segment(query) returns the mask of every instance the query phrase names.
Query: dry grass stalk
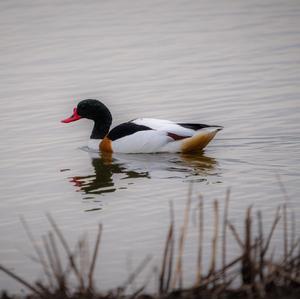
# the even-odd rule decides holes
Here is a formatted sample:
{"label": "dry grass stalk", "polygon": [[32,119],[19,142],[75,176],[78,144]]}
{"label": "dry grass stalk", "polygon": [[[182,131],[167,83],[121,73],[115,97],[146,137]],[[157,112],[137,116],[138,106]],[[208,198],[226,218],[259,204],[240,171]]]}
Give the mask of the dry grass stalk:
{"label": "dry grass stalk", "polygon": [[59,239],[62,245],[65,250],[69,260],[71,266],[78,280],[80,288],[83,292],[84,288],[84,282],[82,276],[79,271],[75,261],[74,258],[74,257],[63,235],[58,227],[50,214],[48,214],[46,215],[51,225]]}
{"label": "dry grass stalk", "polygon": [[[222,266],[223,268],[226,266],[226,262],[227,246],[227,234],[228,216],[229,201],[230,195],[230,189],[228,188],[226,192],[225,203],[223,218],[223,225],[222,244]],[[226,270],[224,271],[223,280],[223,284],[227,285],[226,284]]]}
{"label": "dry grass stalk", "polygon": [[296,247],[297,249],[298,243],[300,241],[300,237],[297,241],[296,236],[296,220],[294,211],[292,211],[291,216],[291,243],[290,250],[288,254],[288,256],[292,257],[295,249]]}
{"label": "dry grass stalk", "polygon": [[257,213],[258,224],[259,242],[259,266],[258,268],[260,279],[261,282],[264,283],[264,274],[263,269],[264,261],[264,257],[263,242],[264,238],[263,227],[262,218],[262,214],[259,210]]}
{"label": "dry grass stalk", "polygon": [[[268,265],[272,270],[271,269],[272,274],[271,276],[274,280],[274,277],[278,276],[278,274],[282,277],[286,279],[299,285],[300,287],[300,278],[298,274],[297,276],[297,272],[294,273],[288,270],[281,266],[274,263],[272,263],[268,261],[266,261],[266,265]],[[286,285],[286,281],[285,280],[284,285]]]}
{"label": "dry grass stalk", "polygon": [[246,284],[252,284],[254,280],[254,274],[253,263],[251,254],[252,242],[252,220],[251,213],[252,207],[248,207],[246,212],[245,225],[245,233],[244,252],[243,256],[242,263],[241,273],[243,281]]}
{"label": "dry grass stalk", "polygon": [[169,256],[171,256],[170,251],[172,241],[173,237],[173,224],[171,223],[169,227],[169,230],[167,236],[164,252],[163,257],[162,265],[160,273],[159,284],[159,293],[162,294],[166,293],[168,290],[168,283],[169,282],[165,283],[166,276],[168,272],[168,263],[170,261]]}
{"label": "dry grass stalk", "polygon": [[49,263],[52,274],[55,279],[57,283],[57,287],[60,288],[62,287],[63,283],[61,279],[61,277],[57,271],[56,267],[56,263],[54,259],[54,255],[52,251],[51,250],[49,243],[49,239],[45,236],[42,237],[42,238],[46,255],[48,259],[48,263]]}
{"label": "dry grass stalk", "polygon": [[237,231],[232,223],[228,220],[227,222],[228,226],[232,233],[238,245],[240,246],[241,250],[245,249],[244,248],[244,245],[242,241],[237,232]]}
{"label": "dry grass stalk", "polygon": [[[44,248],[48,262],[43,257],[43,268],[47,265],[49,265],[51,272],[51,277],[54,277],[56,281],[56,286],[51,285],[48,289],[54,292],[59,291],[62,296],[67,294],[69,286],[68,287],[67,277],[70,272],[73,272],[78,279],[80,293],[90,293],[93,286],[93,274],[98,253],[102,230],[102,225],[100,224],[98,228],[98,232],[92,259],[87,275],[88,279],[88,287],[84,288],[84,282],[85,268],[83,264],[88,260],[85,258],[86,252],[85,254],[87,244],[83,238],[79,240],[74,253],[72,253],[63,235],[50,215],[47,215],[49,221],[66,253],[69,262],[65,271],[63,269],[55,238],[52,232],[49,232],[47,236],[42,237]],[[79,267],[76,263],[77,252],[79,256]],[[37,248],[36,251],[40,251],[39,255],[41,255],[41,250]],[[34,240],[32,235],[30,235],[31,240]],[[41,283],[39,288],[43,288]],[[47,271],[49,273],[48,268]]]}
{"label": "dry grass stalk", "polygon": [[102,228],[103,230],[102,224],[99,224],[98,229],[98,231],[97,236],[93,253],[92,259],[89,270],[88,275],[88,288],[91,289],[93,288],[93,277],[96,261],[98,255],[100,242],[101,240],[102,232]]}
{"label": "dry grass stalk", "polygon": [[[224,272],[229,270],[233,268],[236,265],[243,260],[244,256],[244,252],[241,253],[243,254],[234,259],[226,265],[219,270],[218,271],[217,269],[212,277],[209,273],[206,277],[207,278],[202,279],[201,287],[203,288],[207,288],[212,282],[214,284],[224,276]],[[251,246],[251,250],[252,250],[258,245],[256,244],[255,244]],[[238,271],[234,270],[233,273],[241,273]]]}
{"label": "dry grass stalk", "polygon": [[280,218],[281,218],[279,212],[280,214],[280,205],[276,210],[275,216],[269,233],[266,241],[264,245],[263,251],[263,255],[265,255],[268,249],[274,232],[276,227],[279,222]]}
{"label": "dry grass stalk", "polygon": [[278,183],[283,195],[286,202],[286,203],[290,201],[289,198],[287,191],[283,183],[279,174],[276,174],[276,176]]}
{"label": "dry grass stalk", "polygon": [[202,282],[200,286],[202,288],[207,288],[210,284],[214,284],[223,277],[224,273],[224,271],[227,271],[237,264],[242,260],[243,256],[244,255],[242,255],[230,262],[223,268],[219,270],[216,271],[213,276],[208,274],[205,278],[202,279]]}
{"label": "dry grass stalk", "polygon": [[198,236],[198,249],[197,264],[197,268],[196,286],[200,286],[201,285],[202,277],[202,263],[203,247],[204,229],[203,231],[204,224],[203,226],[204,221],[203,204],[203,197],[201,196],[199,196],[199,217]]}
{"label": "dry grass stalk", "polygon": [[56,243],[54,238],[53,233],[49,232],[48,235],[49,244],[51,248],[52,254],[53,252],[53,257],[55,270],[59,278],[61,278],[63,277],[63,273],[62,266],[59,254],[57,248]]}
{"label": "dry grass stalk", "polygon": [[[74,249],[72,253],[73,260],[76,262],[76,258],[79,256],[80,258],[80,251],[83,250],[79,247],[81,247],[81,240],[79,239],[77,243],[75,245]],[[71,258],[67,257],[67,261],[68,261],[67,265],[64,270],[64,275],[66,279],[70,274],[74,273],[74,270],[72,264],[70,263],[70,259]],[[80,274],[83,280],[84,274],[80,272],[82,268],[81,268],[79,264],[77,267]],[[76,273],[75,276],[77,279]]]}
{"label": "dry grass stalk", "polygon": [[21,216],[20,219],[26,234],[37,256],[37,260],[42,266],[43,270],[45,274],[48,279],[50,286],[53,286],[53,281],[52,276],[49,270],[49,266],[46,261],[45,257],[41,249],[37,246],[37,242],[34,237],[24,217]]}
{"label": "dry grass stalk", "polygon": [[159,282],[159,294],[164,294],[168,292],[170,284],[170,282],[172,274],[173,254],[174,246],[174,214],[172,202],[170,202],[170,217],[171,219],[167,236],[163,255],[163,259],[160,273]]}
{"label": "dry grass stalk", "polygon": [[[78,244],[78,248],[79,266],[79,270],[82,275],[84,281],[88,281],[88,275],[90,262],[89,255],[89,248],[86,234],[85,234],[79,239]],[[75,256],[77,255],[76,253]]]}
{"label": "dry grass stalk", "polygon": [[288,239],[287,222],[287,205],[285,202],[283,205],[283,237],[284,241],[283,245],[284,249],[284,260],[286,260],[287,262],[288,254]]}
{"label": "dry grass stalk", "polygon": [[217,251],[217,246],[219,227],[219,212],[218,201],[215,200],[214,203],[214,233],[212,239],[211,248],[212,246],[212,252],[211,257],[210,268],[208,276],[214,276],[214,275],[216,271],[216,263],[217,255],[216,257]]}
{"label": "dry grass stalk", "polygon": [[[238,277],[239,273],[238,271],[233,271],[236,273],[232,273],[232,278],[231,276],[225,284],[224,282],[218,285],[217,286],[215,290],[213,288],[213,298],[219,298],[219,296],[226,292],[228,288],[237,277]],[[222,275],[223,281],[224,279],[224,275]]]}
{"label": "dry grass stalk", "polygon": [[178,280],[178,284],[179,288],[182,288],[183,282],[182,264],[182,260],[183,256],[185,239],[186,237],[189,220],[190,211],[192,198],[192,184],[190,184],[187,201],[186,204],[184,215],[184,220],[183,224],[181,228],[181,232],[179,242],[178,256],[176,265],[176,269],[173,280],[172,287],[174,289],[176,288],[177,282]]}
{"label": "dry grass stalk", "polygon": [[0,270],[2,271],[26,287],[30,290],[35,294],[41,297],[41,298],[45,298],[44,294],[39,291],[29,283],[27,281],[15,274],[5,267],[1,265],[0,266]]}
{"label": "dry grass stalk", "polygon": [[145,257],[137,267],[136,270],[131,273],[128,278],[125,282],[122,287],[119,288],[120,292],[120,293],[124,293],[128,287],[129,286],[133,283],[136,278],[145,268],[150,261],[151,261],[152,257],[152,256],[149,255]]}
{"label": "dry grass stalk", "polygon": [[173,267],[174,246],[175,242],[174,232],[175,230],[175,222],[174,213],[173,204],[174,203],[170,202],[170,216],[172,227],[172,232],[170,242],[169,250],[168,267],[168,274],[165,287],[166,291],[169,291],[170,284],[172,275]]}

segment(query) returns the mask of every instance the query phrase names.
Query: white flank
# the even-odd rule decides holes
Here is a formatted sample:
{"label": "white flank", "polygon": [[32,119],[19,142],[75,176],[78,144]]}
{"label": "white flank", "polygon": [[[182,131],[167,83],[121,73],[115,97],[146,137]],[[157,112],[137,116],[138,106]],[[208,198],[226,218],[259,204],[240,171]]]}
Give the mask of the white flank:
{"label": "white flank", "polygon": [[142,119],[137,119],[133,121],[133,123],[146,126],[155,130],[167,132],[176,134],[180,136],[191,136],[195,134],[195,130],[183,127],[174,122],[166,120],[157,119],[145,118],[140,118]]}
{"label": "white flank", "polygon": [[141,131],[135,133],[116,140],[112,142],[113,152],[120,153],[150,153],[161,152],[161,150],[169,141],[170,143],[171,138],[167,136],[165,132],[161,131],[151,130]]}

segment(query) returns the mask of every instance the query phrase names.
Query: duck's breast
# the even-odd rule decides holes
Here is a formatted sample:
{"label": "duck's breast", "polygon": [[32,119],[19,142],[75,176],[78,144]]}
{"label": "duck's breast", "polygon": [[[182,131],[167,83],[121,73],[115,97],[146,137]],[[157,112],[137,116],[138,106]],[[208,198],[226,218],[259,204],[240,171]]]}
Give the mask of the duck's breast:
{"label": "duck's breast", "polygon": [[88,148],[93,151],[99,151],[99,147],[102,140],[103,139],[89,139],[88,142]]}

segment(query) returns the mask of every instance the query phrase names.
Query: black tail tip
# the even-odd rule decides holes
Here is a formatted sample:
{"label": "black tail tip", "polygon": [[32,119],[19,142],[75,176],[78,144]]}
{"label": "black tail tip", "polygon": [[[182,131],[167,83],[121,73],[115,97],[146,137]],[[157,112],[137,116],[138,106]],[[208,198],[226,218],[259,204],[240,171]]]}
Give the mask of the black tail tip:
{"label": "black tail tip", "polygon": [[225,127],[221,126],[209,126],[217,129],[216,130],[216,131],[220,131]]}

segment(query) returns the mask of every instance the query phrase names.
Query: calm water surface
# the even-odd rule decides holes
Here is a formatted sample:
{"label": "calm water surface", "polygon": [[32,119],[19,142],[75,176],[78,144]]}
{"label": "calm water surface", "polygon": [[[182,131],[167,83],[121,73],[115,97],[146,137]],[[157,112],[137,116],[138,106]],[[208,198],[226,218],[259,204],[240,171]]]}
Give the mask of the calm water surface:
{"label": "calm water surface", "polygon": [[[218,198],[222,206],[227,187],[231,187],[230,217],[237,227],[241,227],[245,207],[252,204],[264,212],[266,225],[270,225],[275,208],[285,200],[275,176],[279,174],[289,196],[289,203],[297,218],[300,214],[299,196],[300,192],[300,1],[151,1],[21,1],[13,0],[0,2],[0,48],[1,132],[0,155],[1,159],[0,182],[1,191],[0,212],[0,262],[32,281],[41,274],[40,266],[31,261],[32,248],[27,239],[19,219],[21,214],[25,217],[37,238],[50,229],[44,213],[50,212],[72,245],[86,231],[93,240],[99,222],[103,223],[104,231],[98,268],[96,278],[102,290],[118,286],[148,253],[154,256],[148,272],[159,263],[169,220],[169,201],[173,201],[177,222],[181,223],[190,182],[194,182],[193,211],[196,207],[198,194],[204,195],[206,212],[206,253],[208,258],[212,227],[210,214],[213,200]],[[72,107],[82,98],[100,98],[109,106],[114,117],[114,125],[138,117],[150,117],[221,125],[225,127],[203,153],[192,155],[163,154],[157,155],[113,155],[112,160],[87,151],[85,147],[92,125],[86,120],[66,125],[58,121],[70,115]],[[186,284],[192,284],[195,264],[196,223],[191,221],[184,262]],[[22,286],[0,273],[0,287],[16,291]],[[299,220],[295,229],[300,231]],[[143,274],[138,282],[143,283]]]}

